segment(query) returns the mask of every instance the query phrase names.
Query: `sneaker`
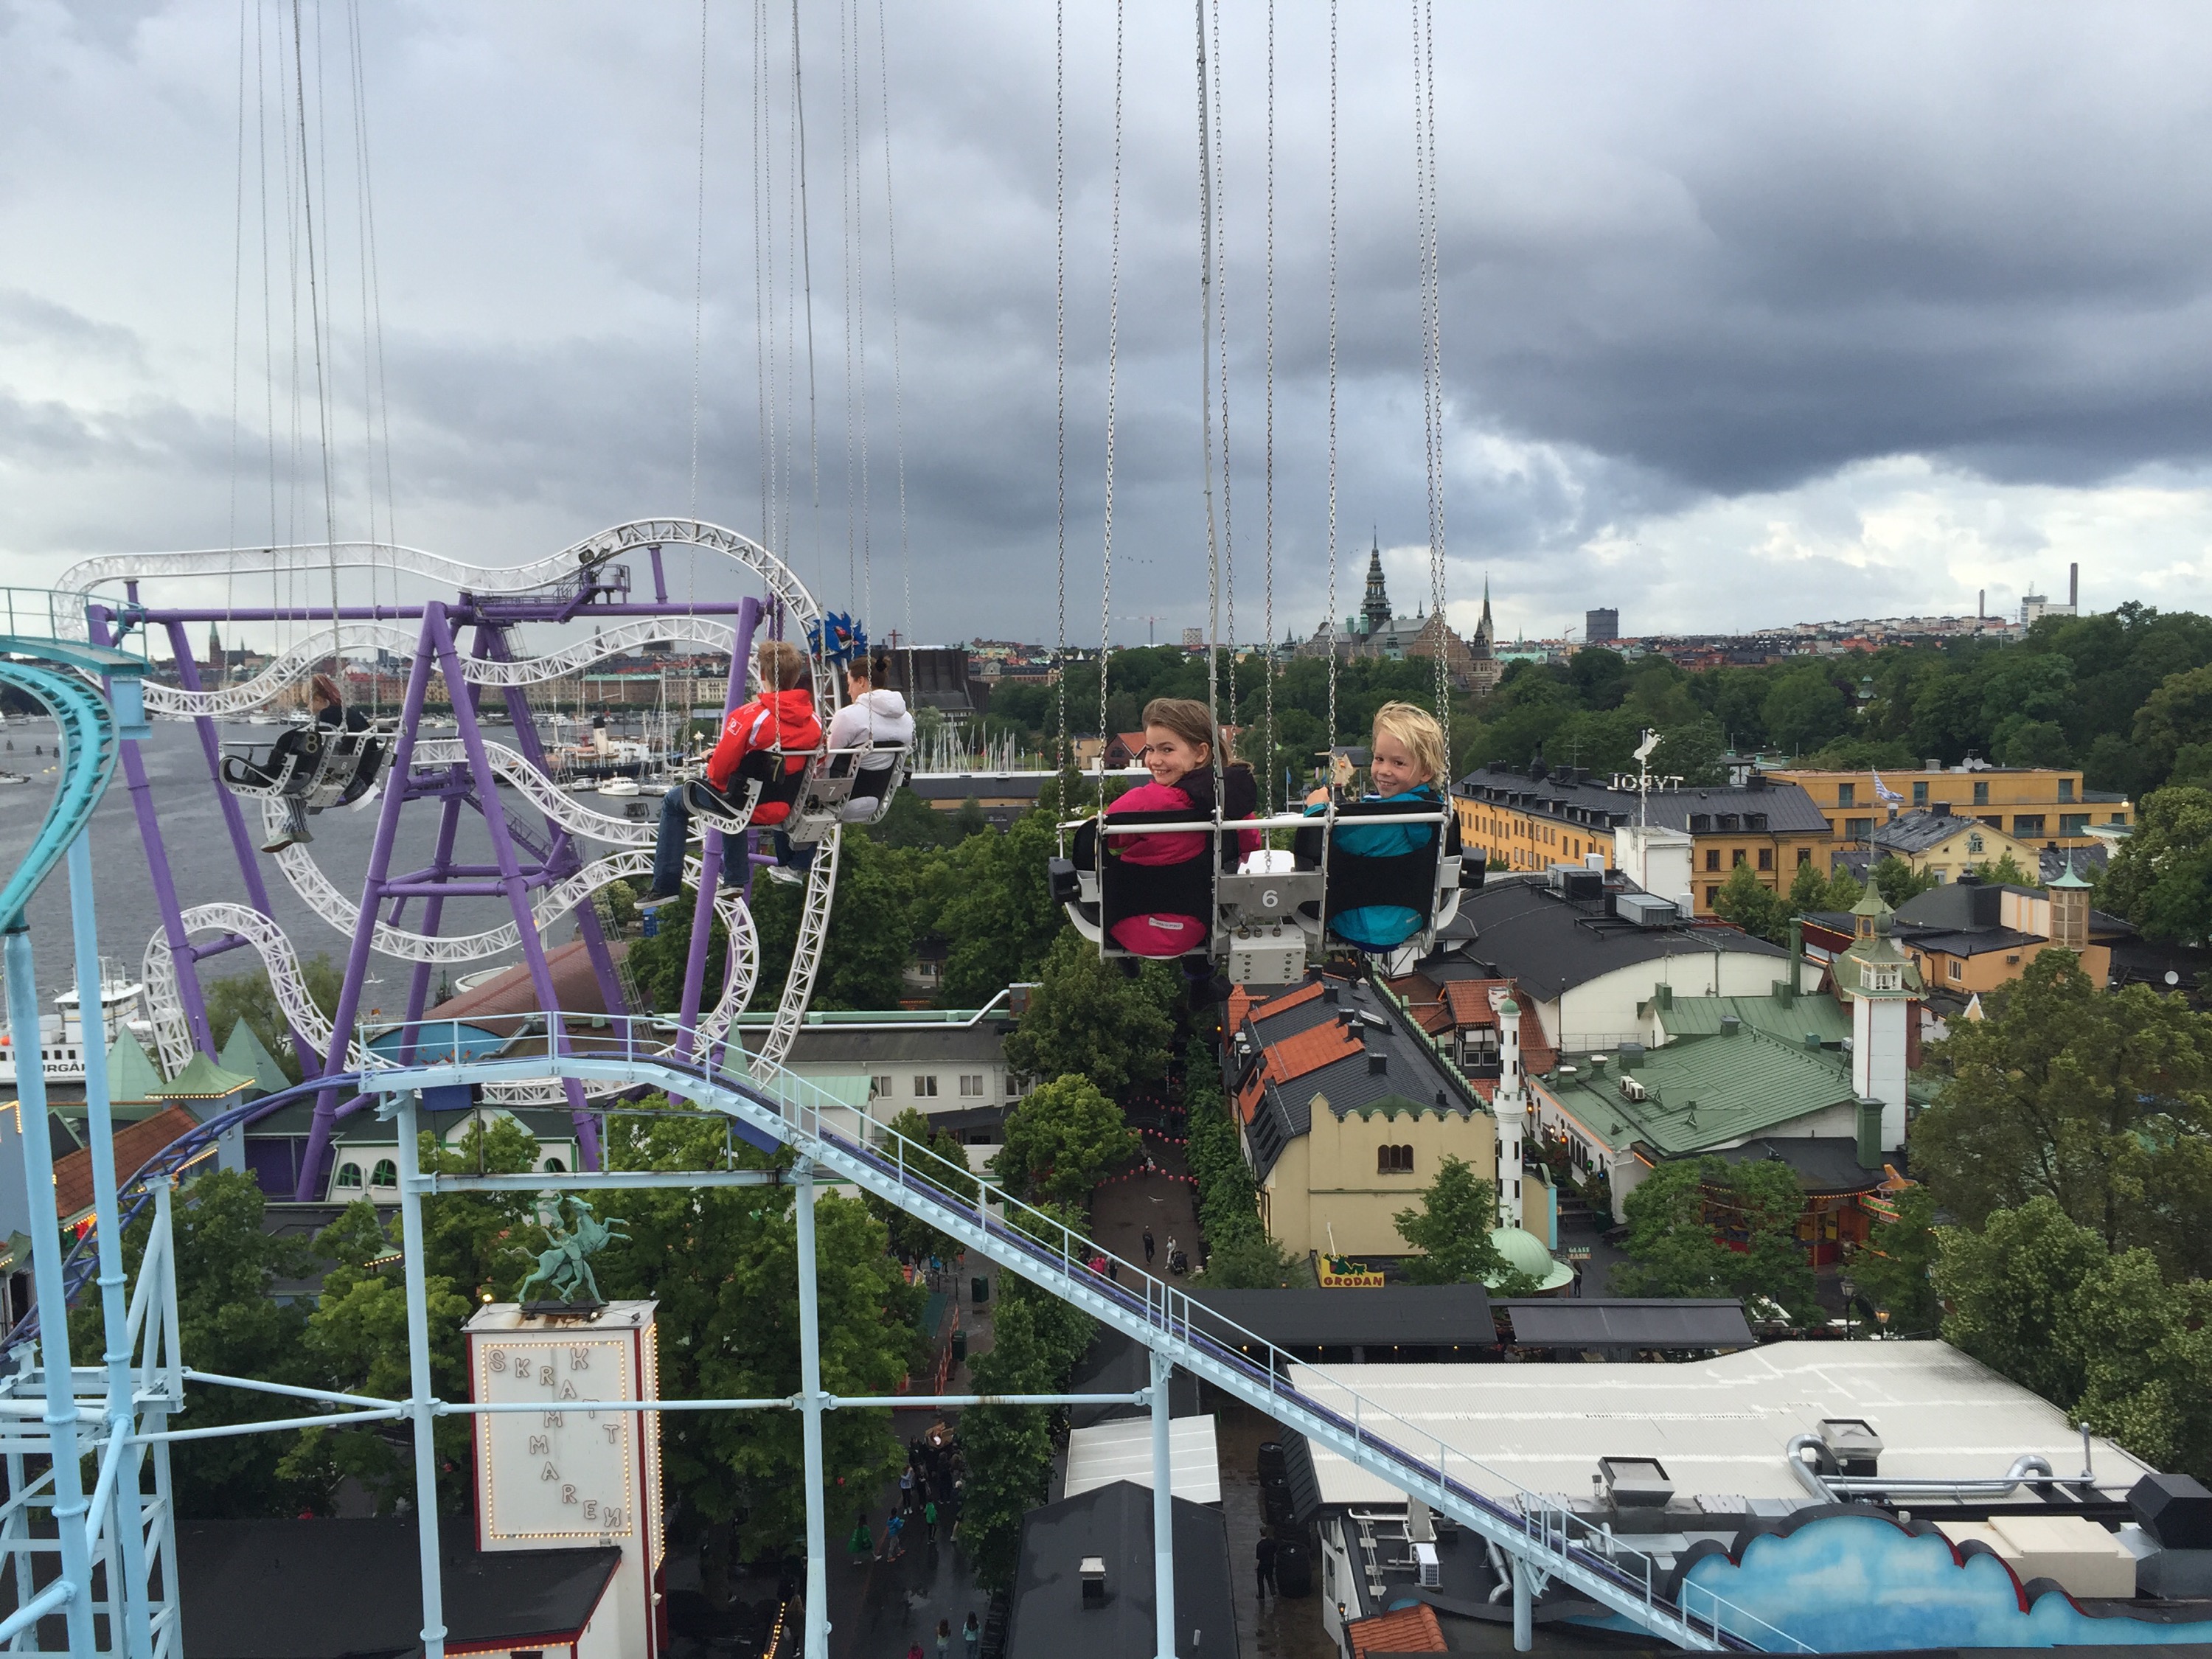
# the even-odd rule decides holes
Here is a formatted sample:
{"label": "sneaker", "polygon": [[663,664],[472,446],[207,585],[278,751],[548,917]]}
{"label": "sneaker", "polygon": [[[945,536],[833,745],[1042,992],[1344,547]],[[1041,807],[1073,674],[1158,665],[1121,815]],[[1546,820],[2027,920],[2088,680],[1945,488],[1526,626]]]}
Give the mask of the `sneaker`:
{"label": "sneaker", "polygon": [[681,896],[680,892],[665,894],[651,893],[636,902],[636,908],[641,913],[649,913],[666,905]]}
{"label": "sneaker", "polygon": [[782,866],[769,866],[764,872],[769,878],[786,884],[803,885],[807,878],[805,874]]}
{"label": "sneaker", "polygon": [[290,834],[283,834],[263,844],[261,849],[265,854],[276,854],[294,845],[297,838]]}

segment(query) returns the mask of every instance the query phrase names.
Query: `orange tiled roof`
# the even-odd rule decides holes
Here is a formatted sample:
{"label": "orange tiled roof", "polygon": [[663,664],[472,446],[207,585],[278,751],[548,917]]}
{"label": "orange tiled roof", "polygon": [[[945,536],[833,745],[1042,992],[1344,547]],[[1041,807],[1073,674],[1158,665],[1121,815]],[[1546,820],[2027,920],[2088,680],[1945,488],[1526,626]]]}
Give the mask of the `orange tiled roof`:
{"label": "orange tiled roof", "polygon": [[[1455,981],[1443,987],[1451,1028],[1494,1027],[1498,1020],[1488,999],[1492,989],[1510,989],[1523,1011],[1520,1029],[1523,1066],[1529,1073],[1540,1075],[1550,1072],[1557,1061],[1557,1052],[1547,1039],[1528,996],[1508,980],[1483,980]],[[1441,1028],[1425,1026],[1434,1036]]]}
{"label": "orange tiled roof", "polygon": [[[177,1139],[198,1127],[198,1119],[182,1107],[171,1106],[156,1115],[118,1129],[112,1139],[118,1186],[124,1185]],[[92,1209],[94,1201],[91,1152],[82,1147],[57,1160],[54,1168],[56,1208],[61,1220],[65,1224]]]}
{"label": "orange tiled roof", "polygon": [[1296,990],[1264,1000],[1254,1002],[1251,1017],[1255,1020],[1262,1020],[1274,1017],[1319,997],[1323,988],[1319,981],[1312,981]]}
{"label": "orange tiled roof", "polygon": [[1425,1603],[1350,1622],[1346,1628],[1355,1659],[1364,1659],[1370,1654],[1442,1653],[1448,1651],[1434,1608]]}
{"label": "orange tiled roof", "polygon": [[1270,1080],[1281,1085],[1343,1059],[1363,1054],[1363,1046],[1340,1022],[1332,1020],[1302,1031],[1266,1048],[1267,1072]]}

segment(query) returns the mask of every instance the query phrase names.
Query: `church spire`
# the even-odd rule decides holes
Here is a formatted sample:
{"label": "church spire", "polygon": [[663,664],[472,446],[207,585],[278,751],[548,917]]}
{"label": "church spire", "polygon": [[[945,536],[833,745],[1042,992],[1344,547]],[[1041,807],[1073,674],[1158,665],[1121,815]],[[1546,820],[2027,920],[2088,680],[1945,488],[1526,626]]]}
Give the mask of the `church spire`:
{"label": "church spire", "polygon": [[1370,634],[1387,629],[1393,615],[1379,555],[1379,535],[1372,539],[1361,616],[1363,634]]}
{"label": "church spire", "polygon": [[1476,631],[1476,641],[1480,654],[1487,655],[1495,641],[1495,629],[1492,612],[1489,577],[1486,571],[1481,616]]}

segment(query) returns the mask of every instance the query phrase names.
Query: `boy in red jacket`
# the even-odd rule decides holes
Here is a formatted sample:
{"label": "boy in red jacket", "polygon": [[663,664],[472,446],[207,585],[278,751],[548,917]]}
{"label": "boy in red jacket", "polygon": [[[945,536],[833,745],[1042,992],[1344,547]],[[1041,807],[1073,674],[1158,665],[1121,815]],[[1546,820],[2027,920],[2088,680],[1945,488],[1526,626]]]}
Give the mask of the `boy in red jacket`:
{"label": "boy in red jacket", "polygon": [[[786,777],[803,771],[808,757],[821,743],[822,731],[809,685],[809,662],[805,653],[789,642],[771,640],[759,645],[754,658],[761,693],[732,712],[706,765],[706,782],[718,793],[727,794],[746,756],[759,750],[780,748],[787,757],[781,768]],[[655,845],[653,884],[640,909],[660,906],[679,895],[690,813],[682,788],[664,794]],[[790,813],[787,803],[767,800],[757,807],[750,823],[762,829],[782,823]],[[736,886],[743,879],[742,850],[732,849],[725,854],[724,884]]]}

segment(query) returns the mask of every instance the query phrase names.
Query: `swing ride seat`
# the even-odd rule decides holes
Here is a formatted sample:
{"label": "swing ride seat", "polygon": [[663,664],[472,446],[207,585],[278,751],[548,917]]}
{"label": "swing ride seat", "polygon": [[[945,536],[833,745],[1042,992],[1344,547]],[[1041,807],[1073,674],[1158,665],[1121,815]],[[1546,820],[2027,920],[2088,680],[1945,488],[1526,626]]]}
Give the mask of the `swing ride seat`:
{"label": "swing ride seat", "polygon": [[[1365,950],[1357,941],[1345,939],[1324,922],[1354,910],[1373,908],[1407,908],[1425,918],[1423,927],[1395,950],[1413,946],[1421,955],[1433,948],[1436,934],[1455,917],[1468,869],[1462,858],[1455,815],[1446,805],[1434,815],[1438,831],[1425,846],[1392,854],[1364,854],[1350,850],[1334,831],[1351,820],[1408,817],[1407,807],[1395,800],[1377,800],[1337,804],[1331,807],[1326,839],[1323,822],[1312,818],[1294,833],[1292,853],[1301,868],[1321,875],[1324,884],[1317,903],[1310,898],[1299,906],[1299,920],[1310,931]],[[1475,886],[1480,885],[1484,866],[1478,859],[1472,872]]]}
{"label": "swing ride seat", "polygon": [[[738,763],[727,792],[718,790],[702,775],[684,785],[684,803],[694,817],[728,836],[744,833],[762,806],[780,803],[789,808],[796,804],[817,751],[790,752],[774,747],[751,750]],[[793,770],[787,763],[803,757],[809,763]]]}
{"label": "swing ride seat", "polygon": [[[886,740],[866,746],[817,752],[808,763],[789,825],[788,836],[794,844],[816,844],[839,823],[872,823],[882,820],[903,780],[908,747]],[[867,806],[866,813],[854,816],[855,807]]]}
{"label": "swing ride seat", "polygon": [[361,798],[374,783],[384,763],[386,739],[395,735],[398,723],[363,720],[360,726],[336,728],[318,725],[304,728],[301,742],[288,745],[282,738],[271,744],[226,744],[221,766],[222,781],[235,794],[256,798],[291,799],[305,811],[316,811]]}

